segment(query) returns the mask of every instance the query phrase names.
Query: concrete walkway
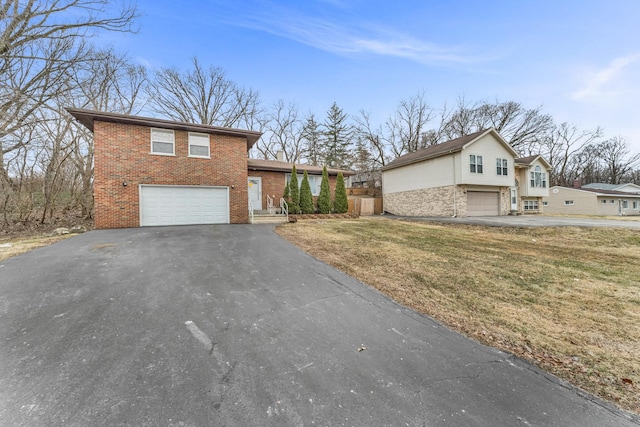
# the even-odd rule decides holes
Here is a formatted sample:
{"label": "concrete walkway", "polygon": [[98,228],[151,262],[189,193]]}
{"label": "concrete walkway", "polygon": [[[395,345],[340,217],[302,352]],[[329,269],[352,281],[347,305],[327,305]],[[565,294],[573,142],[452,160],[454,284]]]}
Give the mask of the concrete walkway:
{"label": "concrete walkway", "polygon": [[603,219],[575,217],[559,217],[535,215],[499,216],[477,217],[459,217],[455,218],[447,217],[405,217],[389,215],[383,216],[390,219],[401,219],[421,221],[429,221],[451,223],[505,227],[566,227],[570,226],[581,227],[612,227],[621,228],[640,229],[640,220],[625,220]]}
{"label": "concrete walkway", "polygon": [[234,226],[172,227],[94,231],[0,262],[0,426],[113,426],[405,426],[638,426],[638,418],[615,408],[510,355],[472,342],[430,319],[398,305],[372,289],[310,257],[274,234],[272,226]]}

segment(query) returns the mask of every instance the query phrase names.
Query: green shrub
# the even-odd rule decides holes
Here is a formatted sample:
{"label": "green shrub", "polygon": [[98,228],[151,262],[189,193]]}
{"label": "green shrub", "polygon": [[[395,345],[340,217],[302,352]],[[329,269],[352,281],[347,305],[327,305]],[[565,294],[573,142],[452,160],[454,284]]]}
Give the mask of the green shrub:
{"label": "green shrub", "polygon": [[332,207],[330,191],[328,175],[326,165],[323,169],[322,179],[321,183],[321,187],[317,202],[318,206],[318,211],[323,214],[331,213]]}
{"label": "green shrub", "polygon": [[300,213],[300,196],[297,177],[297,172],[294,164],[292,169],[290,182],[289,183],[289,192],[290,200],[289,209],[289,213],[296,214]]}
{"label": "green shrub", "polygon": [[348,210],[348,202],[345,185],[343,174],[339,171],[337,178],[335,191],[334,204],[334,209],[336,213],[346,213]]}
{"label": "green shrub", "polygon": [[308,178],[308,174],[307,171],[304,171],[302,182],[300,186],[300,209],[302,214],[309,214],[314,212],[313,198]]}

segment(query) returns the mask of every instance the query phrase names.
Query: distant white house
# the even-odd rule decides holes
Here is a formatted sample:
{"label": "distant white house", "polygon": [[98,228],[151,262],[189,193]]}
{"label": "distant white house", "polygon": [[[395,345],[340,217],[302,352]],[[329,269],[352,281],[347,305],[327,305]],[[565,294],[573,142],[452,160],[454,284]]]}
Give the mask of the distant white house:
{"label": "distant white house", "polygon": [[618,184],[596,183],[592,183],[581,186],[582,189],[593,189],[600,190],[617,191],[627,193],[633,193],[640,194],[640,186],[632,183]]}
{"label": "distant white house", "polygon": [[[549,196],[543,199],[545,213],[613,216],[618,215],[640,215],[640,186],[633,184],[624,184],[616,185],[596,183],[576,188],[555,186],[550,189]],[[621,188],[628,191],[613,190],[609,188]]]}

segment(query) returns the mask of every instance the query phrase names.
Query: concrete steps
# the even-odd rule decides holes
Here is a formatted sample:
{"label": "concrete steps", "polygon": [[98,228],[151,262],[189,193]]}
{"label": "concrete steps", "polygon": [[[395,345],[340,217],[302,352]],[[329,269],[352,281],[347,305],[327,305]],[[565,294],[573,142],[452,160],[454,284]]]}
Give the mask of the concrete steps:
{"label": "concrete steps", "polygon": [[286,215],[264,213],[254,212],[252,224],[264,224],[283,223],[288,221]]}

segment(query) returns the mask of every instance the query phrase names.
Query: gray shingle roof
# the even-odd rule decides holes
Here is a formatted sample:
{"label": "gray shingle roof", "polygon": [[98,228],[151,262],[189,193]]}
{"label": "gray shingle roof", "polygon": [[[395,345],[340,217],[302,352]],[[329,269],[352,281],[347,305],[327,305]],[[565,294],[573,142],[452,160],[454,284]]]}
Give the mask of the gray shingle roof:
{"label": "gray shingle roof", "polygon": [[[291,172],[293,164],[279,161],[258,159],[248,159],[248,170],[254,170],[273,171],[282,172]],[[297,172],[302,172],[306,170],[308,174],[321,175],[322,173],[323,167],[309,165],[295,164]],[[329,175],[336,175],[340,172],[342,172],[344,176],[350,176],[355,175],[355,172],[347,170],[333,169],[328,168],[327,171]]]}
{"label": "gray shingle roof", "polygon": [[449,154],[455,152],[461,151],[465,145],[471,142],[489,130],[484,129],[478,132],[451,140],[406,154],[399,157],[386,165],[382,169],[383,171],[434,158]]}

